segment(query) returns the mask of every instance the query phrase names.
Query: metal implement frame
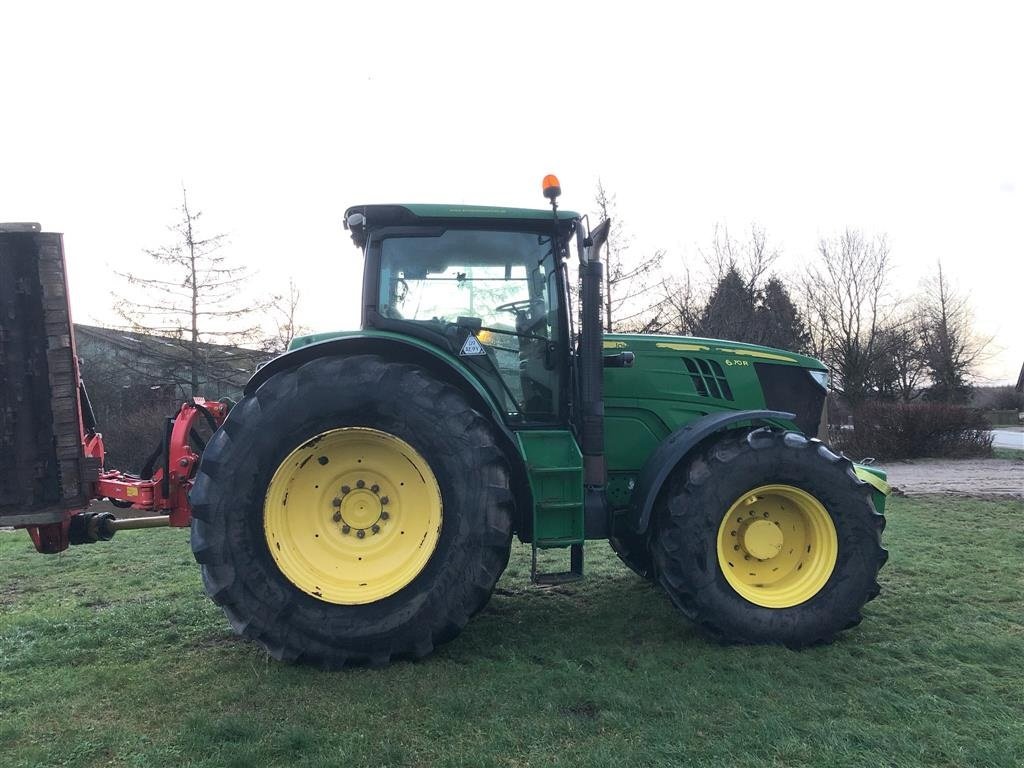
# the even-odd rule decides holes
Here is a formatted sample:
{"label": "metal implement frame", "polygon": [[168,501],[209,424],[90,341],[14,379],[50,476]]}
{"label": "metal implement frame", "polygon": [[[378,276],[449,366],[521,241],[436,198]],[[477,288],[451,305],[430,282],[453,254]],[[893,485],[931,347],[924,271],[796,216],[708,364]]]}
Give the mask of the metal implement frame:
{"label": "metal implement frame", "polygon": [[[133,510],[157,512],[167,520],[159,523],[160,518],[141,518],[149,524],[133,524],[131,520],[117,520],[107,512],[96,515],[85,510],[70,510],[60,522],[19,526],[26,528],[37,550],[49,554],[60,552],[70,545],[109,539],[117,529],[156,526],[188,527],[192,521],[188,495],[200,456],[190,443],[198,419],[202,418],[214,431],[222,424],[228,412],[227,404],[195,397],[182,404],[176,416],[169,419],[161,451],[163,462],[148,478],[136,477],[117,470],[101,469],[98,477],[89,487],[89,497],[96,500],[109,499],[119,506],[130,505]],[[102,434],[83,429],[81,437],[83,454],[103,464],[104,450]]]}

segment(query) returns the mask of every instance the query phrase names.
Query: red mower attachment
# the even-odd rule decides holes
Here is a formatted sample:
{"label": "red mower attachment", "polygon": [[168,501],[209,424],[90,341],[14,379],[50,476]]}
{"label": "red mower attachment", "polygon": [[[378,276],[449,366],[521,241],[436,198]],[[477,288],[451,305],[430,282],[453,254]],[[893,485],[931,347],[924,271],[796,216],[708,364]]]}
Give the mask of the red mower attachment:
{"label": "red mower attachment", "polygon": [[[230,404],[194,397],[182,405],[176,415],[167,419],[159,445],[137,476],[104,467],[104,446],[81,378],[68,299],[62,236],[43,232],[36,223],[0,224],[0,525],[27,529],[38,551],[56,554],[70,545],[110,539],[118,529],[190,525],[191,515],[188,495],[204,443],[199,430],[204,423],[210,433],[222,425]],[[108,499],[118,508],[152,512],[152,516],[117,519],[113,513],[87,511],[92,500]]]}
{"label": "red mower attachment", "polygon": [[227,415],[228,404],[195,397],[182,405],[174,418],[168,418],[162,443],[150,457],[139,477],[112,469],[103,469],[104,449],[102,434],[90,430],[82,434],[82,444],[84,455],[97,461],[100,467],[97,479],[91,485],[91,499],[109,499],[116,507],[158,513],[151,517],[135,517],[120,519],[109,512],[72,511],[66,519],[57,523],[25,526],[39,552],[54,553],[66,549],[69,544],[81,544],[109,540],[117,530],[167,526],[188,527],[191,522],[191,509],[188,497],[204,443],[197,430],[198,420],[202,419],[212,432],[219,428]]}

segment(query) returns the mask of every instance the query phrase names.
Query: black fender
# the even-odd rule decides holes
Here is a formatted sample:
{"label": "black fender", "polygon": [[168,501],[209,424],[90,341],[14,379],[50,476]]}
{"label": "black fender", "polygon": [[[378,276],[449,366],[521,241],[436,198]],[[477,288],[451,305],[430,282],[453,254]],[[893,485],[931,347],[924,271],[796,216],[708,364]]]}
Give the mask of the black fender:
{"label": "black fender", "polygon": [[767,410],[731,411],[708,414],[677,429],[661,442],[644,464],[631,495],[630,506],[625,522],[632,531],[640,535],[647,530],[653,508],[666,480],[674,469],[694,448],[711,435],[739,422],[792,421],[796,414]]}
{"label": "black fender", "polygon": [[395,335],[386,335],[379,333],[355,333],[300,347],[278,356],[259,369],[247,382],[243,394],[248,397],[255,394],[261,385],[276,373],[297,367],[311,360],[328,356],[364,354],[377,354],[391,361],[411,363],[425,368],[438,378],[456,387],[466,394],[481,413],[491,421],[510,466],[515,509],[514,527],[519,537],[532,536],[533,500],[525,464],[512,431],[505,425],[503,414],[480,381],[452,360],[451,356],[418,340],[407,340]]}

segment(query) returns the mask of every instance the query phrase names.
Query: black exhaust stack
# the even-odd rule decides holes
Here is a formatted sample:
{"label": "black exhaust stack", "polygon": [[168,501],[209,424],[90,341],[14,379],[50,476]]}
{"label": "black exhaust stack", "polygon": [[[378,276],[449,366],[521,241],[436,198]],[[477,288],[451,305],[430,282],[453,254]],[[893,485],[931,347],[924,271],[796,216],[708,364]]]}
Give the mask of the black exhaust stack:
{"label": "black exhaust stack", "polygon": [[603,326],[601,316],[601,290],[603,282],[603,265],[600,259],[602,247],[606,244],[610,228],[610,220],[605,220],[594,229],[585,243],[584,261],[580,264],[581,290],[581,336],[580,349],[581,407],[581,448],[584,464],[584,484],[589,487],[603,487],[606,482],[606,464],[604,452],[603,351]]}

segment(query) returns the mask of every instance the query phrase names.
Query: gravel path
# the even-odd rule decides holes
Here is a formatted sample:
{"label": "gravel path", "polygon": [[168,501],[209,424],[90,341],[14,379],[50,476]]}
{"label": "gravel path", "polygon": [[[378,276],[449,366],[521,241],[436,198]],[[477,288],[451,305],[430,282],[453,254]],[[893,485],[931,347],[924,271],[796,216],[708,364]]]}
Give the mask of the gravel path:
{"label": "gravel path", "polygon": [[881,468],[887,471],[889,483],[905,495],[938,494],[950,494],[983,497],[1014,497],[1024,499],[1024,460],[1014,459],[947,460],[943,459],[922,459],[910,461],[897,461],[877,464]]}

